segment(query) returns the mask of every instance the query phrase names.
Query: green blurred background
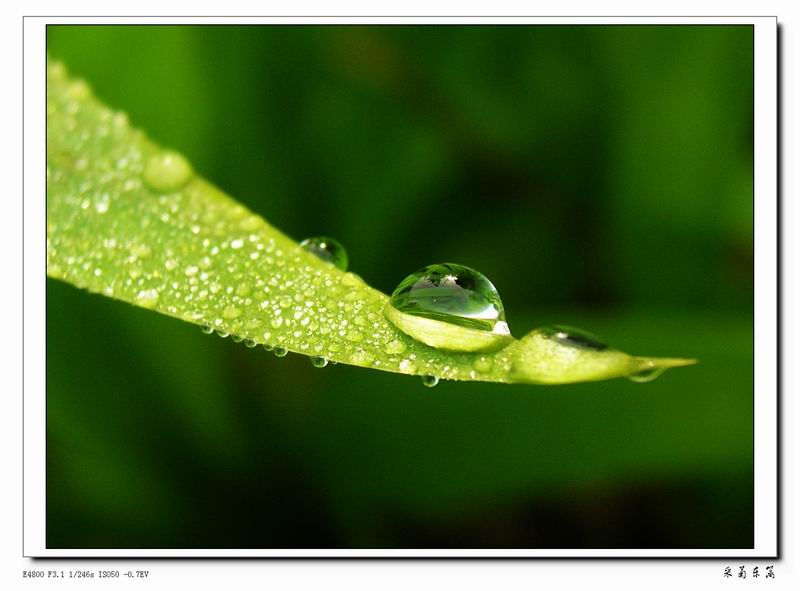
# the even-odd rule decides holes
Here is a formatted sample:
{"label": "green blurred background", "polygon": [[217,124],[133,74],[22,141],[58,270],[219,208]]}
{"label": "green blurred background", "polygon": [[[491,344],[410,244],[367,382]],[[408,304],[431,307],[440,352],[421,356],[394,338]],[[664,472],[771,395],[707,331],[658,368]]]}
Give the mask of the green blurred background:
{"label": "green blurred background", "polygon": [[557,387],[444,382],[431,391],[414,378],[340,365],[317,371],[299,354],[278,359],[262,350],[203,335],[197,327],[47,280],[47,546],[53,548],[286,548],[290,547],[469,548],[745,548],[753,546],[752,363],[753,245],[752,28],[743,26],[216,26],[50,26],[48,50],[157,141],[185,153],[201,173],[295,239],[323,233],[347,245],[352,269],[385,293],[421,265],[456,261],[482,270],[497,285],[516,335],[554,321],[587,328],[623,350],[643,354],[699,358],[701,363],[642,386],[623,380]]}

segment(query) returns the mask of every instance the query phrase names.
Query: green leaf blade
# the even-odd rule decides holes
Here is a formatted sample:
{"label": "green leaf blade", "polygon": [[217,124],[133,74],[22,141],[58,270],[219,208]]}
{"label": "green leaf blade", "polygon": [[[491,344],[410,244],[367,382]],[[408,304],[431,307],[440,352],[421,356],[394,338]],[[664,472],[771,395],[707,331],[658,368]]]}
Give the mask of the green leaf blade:
{"label": "green leaf blade", "polygon": [[[162,149],[129,123],[126,114],[113,111],[96,99],[85,81],[70,79],[61,63],[49,62],[47,104],[47,275],[87,290],[193,323],[224,336],[235,335],[253,346],[260,344],[341,363],[398,373],[459,380],[553,384],[628,376],[646,367],[625,353],[576,353],[536,338],[534,333],[519,341],[509,337],[508,345],[498,350],[478,352],[467,336],[441,322],[449,350],[432,347],[409,337],[384,316],[388,296],[368,286],[358,276],[323,261],[195,173],[182,156]],[[649,360],[646,369],[658,367],[658,360]]]}
{"label": "green leaf blade", "polygon": [[126,115],[111,110],[94,98],[84,82],[68,79],[61,64],[51,63],[48,72],[48,182],[47,187],[48,275],[84,289],[249,340],[339,362],[406,374],[432,374],[447,379],[502,379],[503,362],[493,364],[494,372],[475,372],[472,355],[438,351],[415,341],[389,323],[381,312],[389,297],[369,287],[353,273],[345,273],[322,261],[200,177],[194,175],[181,189],[170,192],[155,192],[144,179],[147,162],[164,151],[128,123]]}

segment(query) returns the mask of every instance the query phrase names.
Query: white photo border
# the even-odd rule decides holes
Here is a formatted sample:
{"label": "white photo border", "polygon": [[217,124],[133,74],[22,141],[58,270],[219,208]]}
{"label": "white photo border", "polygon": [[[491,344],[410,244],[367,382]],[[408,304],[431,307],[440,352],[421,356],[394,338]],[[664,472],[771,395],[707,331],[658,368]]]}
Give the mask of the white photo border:
{"label": "white photo border", "polygon": [[[23,281],[24,297],[23,320],[23,556],[28,557],[285,557],[399,558],[405,557],[526,558],[777,558],[779,554],[778,439],[778,237],[778,34],[776,17],[333,17],[60,17],[34,16],[23,18]],[[754,36],[754,336],[754,548],[730,549],[298,549],[54,549],[46,547],[46,421],[46,317],[46,195],[45,176],[46,146],[46,26],[60,24],[307,24],[333,24],[472,24],[603,25],[680,24],[752,25]]]}

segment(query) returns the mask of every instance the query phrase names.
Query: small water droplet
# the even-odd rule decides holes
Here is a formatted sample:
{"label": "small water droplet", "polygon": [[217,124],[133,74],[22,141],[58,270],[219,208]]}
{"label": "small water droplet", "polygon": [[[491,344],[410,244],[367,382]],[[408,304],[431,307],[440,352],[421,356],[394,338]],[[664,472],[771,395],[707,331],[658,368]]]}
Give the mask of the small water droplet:
{"label": "small water droplet", "polygon": [[421,378],[423,384],[427,387],[435,387],[439,382],[439,378],[435,376],[431,375],[425,375]]}
{"label": "small water droplet", "polygon": [[207,325],[203,325],[201,329],[204,334],[212,334],[214,331],[213,327]]}
{"label": "small water droplet", "polygon": [[406,348],[405,344],[401,341],[395,339],[386,344],[384,351],[389,354],[401,354],[405,352]]}
{"label": "small water droplet", "polygon": [[630,380],[637,383],[646,383],[654,380],[664,373],[667,368],[650,368],[639,372],[628,377]]}
{"label": "small water droplet", "polygon": [[314,356],[309,359],[313,366],[319,368],[323,368],[327,366],[329,362],[327,358],[322,356]]}
{"label": "small water droplet", "polygon": [[60,62],[52,62],[48,68],[48,74],[55,80],[64,80],[67,75],[67,71],[65,66]]}
{"label": "small water droplet", "polygon": [[102,214],[106,213],[109,209],[110,205],[110,194],[104,193],[97,196],[94,202],[94,206],[95,210],[98,214]]}
{"label": "small water droplet", "polygon": [[222,338],[226,338],[228,337],[230,333],[221,329],[219,329],[215,331],[217,335]]}
{"label": "small water droplet", "polygon": [[300,244],[304,249],[314,254],[322,260],[330,263],[342,271],[346,271],[349,263],[348,256],[343,245],[336,240],[329,237],[319,236],[305,239]]}
{"label": "small water droplet", "polygon": [[348,341],[353,342],[361,342],[365,336],[360,332],[354,330],[346,333],[345,337]]}
{"label": "small water droplet", "polygon": [[257,342],[254,340],[250,339],[246,339],[244,342],[245,346],[249,348],[253,348],[257,346]]}
{"label": "small water droplet", "polygon": [[548,338],[554,339],[563,344],[578,348],[600,351],[607,349],[609,347],[596,336],[584,330],[568,326],[558,325],[552,325],[537,329],[541,332]]}
{"label": "small water droplet", "polygon": [[417,365],[413,360],[409,359],[404,359],[400,362],[399,367],[402,371],[410,373],[414,373],[417,369]]}
{"label": "small water droplet", "polygon": [[233,341],[237,343],[242,342],[244,338],[242,335],[237,335],[235,334],[231,337]]}
{"label": "small water droplet", "polygon": [[493,365],[493,358],[481,355],[475,358],[473,362],[473,368],[479,372],[484,373],[488,372],[492,369]]}
{"label": "small water droplet", "polygon": [[276,346],[273,350],[275,356],[280,357],[285,357],[289,351],[285,348],[280,346]]}
{"label": "small water droplet", "polygon": [[152,253],[152,249],[148,245],[142,244],[135,244],[129,249],[132,256],[139,259],[145,259],[150,257]]}
{"label": "small water droplet", "polygon": [[366,366],[371,364],[374,360],[374,355],[362,350],[358,350],[351,354],[350,358],[353,363],[360,365]]}
{"label": "small water droplet", "polygon": [[183,187],[190,179],[193,173],[191,166],[185,158],[176,152],[164,151],[149,158],[146,164],[144,172],[144,180],[154,191],[164,193],[171,193]]}
{"label": "small water droplet", "polygon": [[240,309],[236,307],[232,306],[228,306],[223,310],[222,317],[228,320],[232,320],[239,317],[242,313]]}
{"label": "small water droplet", "polygon": [[269,344],[264,344],[263,347],[266,351],[271,352],[274,350],[274,346]]}
{"label": "small water droplet", "polygon": [[357,274],[350,272],[346,272],[342,277],[340,281],[341,285],[352,288],[357,287],[364,285],[363,281]]}
{"label": "small water droplet", "polygon": [[67,89],[67,91],[74,99],[81,100],[88,98],[91,94],[91,88],[87,82],[82,79],[78,79],[70,83]]}
{"label": "small water droplet", "polygon": [[144,308],[150,309],[154,307],[157,303],[159,298],[159,294],[157,290],[153,289],[149,289],[138,292],[135,298],[135,303],[140,306]]}

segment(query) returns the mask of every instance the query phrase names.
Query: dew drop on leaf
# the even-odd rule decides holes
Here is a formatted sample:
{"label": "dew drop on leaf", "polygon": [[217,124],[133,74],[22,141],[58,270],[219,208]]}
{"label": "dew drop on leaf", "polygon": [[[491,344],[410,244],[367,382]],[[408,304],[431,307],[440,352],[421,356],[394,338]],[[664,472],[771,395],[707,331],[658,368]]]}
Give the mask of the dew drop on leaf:
{"label": "dew drop on leaf", "polygon": [[387,343],[384,348],[384,351],[389,354],[401,354],[405,352],[406,348],[405,344],[401,341],[396,339]]}
{"label": "dew drop on leaf", "polygon": [[346,271],[348,266],[349,261],[347,253],[343,245],[336,240],[329,237],[319,236],[306,239],[299,243],[301,247],[314,254],[322,260],[330,263],[342,271]]}
{"label": "dew drop on leaf", "polygon": [[242,313],[240,309],[234,306],[227,306],[223,311],[222,316],[227,320],[232,320],[238,318]]}
{"label": "dew drop on leaf", "polygon": [[435,387],[439,382],[439,378],[435,376],[431,375],[423,375],[422,378],[422,383],[427,387]]}
{"label": "dew drop on leaf", "polygon": [[135,301],[136,304],[144,308],[150,309],[154,308],[158,301],[159,297],[158,291],[154,289],[149,289],[140,291],[136,294]]}
{"label": "dew drop on leaf", "polygon": [[466,266],[450,263],[430,265],[406,277],[394,291],[391,297],[391,305],[399,311],[410,315],[437,320],[473,329],[508,333],[503,305],[495,287],[483,274]]}
{"label": "dew drop on leaf", "polygon": [[319,368],[323,368],[327,366],[329,362],[327,358],[322,356],[314,356],[309,359],[313,366]]}
{"label": "dew drop on leaf", "polygon": [[273,351],[276,357],[284,357],[288,354],[288,350],[285,348],[280,346],[276,346]]}
{"label": "dew drop on leaf", "polygon": [[667,368],[653,368],[644,370],[630,376],[628,376],[631,381],[638,383],[646,383],[654,380],[664,373]]}
{"label": "dew drop on leaf", "polygon": [[345,336],[346,339],[351,342],[357,343],[362,341],[364,337],[363,333],[353,330],[346,333]]}
{"label": "dew drop on leaf", "polygon": [[494,350],[505,346],[513,341],[506,320],[502,302],[494,285],[481,273],[464,265],[445,263],[427,266],[406,277],[394,291],[389,301],[384,308],[384,315],[399,329],[415,339],[435,348],[472,352]]}
{"label": "dew drop on leaf", "polygon": [[562,344],[578,348],[600,351],[607,349],[609,347],[596,336],[584,330],[574,327],[559,325],[552,325],[538,329],[548,338],[553,339]]}
{"label": "dew drop on leaf", "polygon": [[475,358],[473,362],[473,368],[477,371],[482,373],[486,373],[492,370],[493,364],[493,358],[486,356],[482,355]]}
{"label": "dew drop on leaf", "polygon": [[164,151],[150,157],[147,161],[143,175],[145,183],[156,192],[163,193],[171,193],[180,189],[187,183],[193,174],[192,169],[187,160],[178,153],[170,151]]}

